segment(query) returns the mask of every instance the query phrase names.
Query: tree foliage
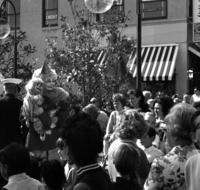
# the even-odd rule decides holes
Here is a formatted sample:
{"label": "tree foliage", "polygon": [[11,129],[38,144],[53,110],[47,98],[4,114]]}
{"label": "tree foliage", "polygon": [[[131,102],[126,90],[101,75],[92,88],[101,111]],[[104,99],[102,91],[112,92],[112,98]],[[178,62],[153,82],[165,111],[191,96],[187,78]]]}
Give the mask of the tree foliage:
{"label": "tree foliage", "polygon": [[69,5],[71,6],[74,18],[74,25],[70,25],[65,16],[61,17],[62,26],[61,24],[62,36],[62,46],[58,41],[57,37],[54,36],[47,38],[47,43],[48,57],[53,59],[53,65],[58,73],[60,85],[66,88],[69,83],[77,84],[86,105],[91,97],[96,97],[102,100],[110,99],[113,93],[119,90],[122,84],[126,83],[129,79],[126,67],[128,57],[133,50],[134,40],[128,38],[122,34],[125,26],[126,28],[126,20],[129,18],[124,16],[121,18],[125,22],[119,22],[120,18],[111,20],[94,21],[94,14],[90,13],[86,10],[79,10],[72,0]]}
{"label": "tree foliage", "polygon": [[[29,43],[27,39],[26,33],[22,31],[18,31],[17,34],[17,39],[16,39],[18,44],[17,49],[17,77],[26,80],[30,78],[32,74],[33,68],[33,64],[29,61],[28,60],[29,56],[35,52],[36,48]],[[0,71],[2,75],[6,78],[9,77],[13,77],[14,69],[14,35],[10,34],[7,38],[1,41],[0,42]]]}

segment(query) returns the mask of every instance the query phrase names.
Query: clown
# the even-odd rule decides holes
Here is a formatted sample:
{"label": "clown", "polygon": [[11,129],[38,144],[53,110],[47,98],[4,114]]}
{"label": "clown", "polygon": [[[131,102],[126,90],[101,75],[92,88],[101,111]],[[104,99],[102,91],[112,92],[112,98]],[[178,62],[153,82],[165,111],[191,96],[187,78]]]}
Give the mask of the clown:
{"label": "clown", "polygon": [[51,69],[48,64],[48,60],[46,60],[41,68],[37,69],[33,74],[32,78],[26,86],[26,91],[27,91],[26,95],[24,99],[23,109],[23,113],[25,117],[27,125],[29,128],[29,132],[28,132],[26,145],[32,153],[33,153],[37,156],[41,157],[45,154],[52,151],[56,146],[56,141],[60,135],[60,130],[68,114],[69,102],[69,93],[63,89],[55,86],[57,78],[57,74],[56,74],[55,70]]}

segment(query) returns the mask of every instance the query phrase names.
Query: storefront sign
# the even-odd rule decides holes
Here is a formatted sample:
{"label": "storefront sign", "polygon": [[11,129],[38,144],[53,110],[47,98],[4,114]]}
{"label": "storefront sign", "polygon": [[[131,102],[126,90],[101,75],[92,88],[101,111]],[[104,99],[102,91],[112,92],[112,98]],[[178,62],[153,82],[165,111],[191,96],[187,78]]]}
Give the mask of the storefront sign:
{"label": "storefront sign", "polygon": [[193,42],[200,42],[200,0],[193,0]]}

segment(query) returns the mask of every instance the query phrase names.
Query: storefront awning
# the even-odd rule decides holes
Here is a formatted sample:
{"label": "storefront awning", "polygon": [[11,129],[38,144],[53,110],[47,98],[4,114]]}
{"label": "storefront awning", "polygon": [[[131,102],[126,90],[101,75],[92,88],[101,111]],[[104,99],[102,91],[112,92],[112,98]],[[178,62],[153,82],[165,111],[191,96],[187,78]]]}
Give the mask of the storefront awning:
{"label": "storefront awning", "polygon": [[200,58],[200,47],[199,43],[195,43],[191,45],[188,47],[188,50]]}
{"label": "storefront awning", "polygon": [[[165,44],[163,45],[153,45],[143,46],[141,52],[141,57],[142,61],[141,68],[141,73],[144,81],[151,80],[149,81],[157,80],[155,81],[164,80],[172,80],[174,72],[176,59],[178,52],[178,48],[179,48],[178,44]],[[129,58],[127,65],[129,72],[133,74],[134,79],[137,75],[137,55],[136,50]]]}

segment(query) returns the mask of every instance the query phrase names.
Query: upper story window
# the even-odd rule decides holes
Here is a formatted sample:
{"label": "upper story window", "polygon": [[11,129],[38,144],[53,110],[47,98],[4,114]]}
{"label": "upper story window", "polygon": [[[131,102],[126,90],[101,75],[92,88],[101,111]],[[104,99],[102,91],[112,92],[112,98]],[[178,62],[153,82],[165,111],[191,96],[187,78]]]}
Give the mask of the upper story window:
{"label": "upper story window", "polygon": [[145,20],[162,19],[168,18],[167,17],[167,0],[142,0],[141,5],[142,19]]}
{"label": "upper story window", "polygon": [[42,0],[42,27],[57,26],[58,24],[58,0]]}
{"label": "upper story window", "polygon": [[113,5],[111,9],[105,13],[101,14],[97,14],[96,17],[96,21],[98,22],[109,21],[107,22],[111,21],[111,22],[113,21],[124,22],[125,13],[125,9],[124,0],[114,0],[114,1]]}
{"label": "upper story window", "polygon": [[[12,6],[9,2],[6,2],[6,9],[8,18],[8,22],[10,25],[12,31],[15,27],[15,15],[14,10]],[[20,27],[20,1],[22,0],[11,0],[11,1],[13,4],[15,8],[16,12],[16,29],[19,29]]]}

